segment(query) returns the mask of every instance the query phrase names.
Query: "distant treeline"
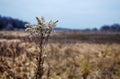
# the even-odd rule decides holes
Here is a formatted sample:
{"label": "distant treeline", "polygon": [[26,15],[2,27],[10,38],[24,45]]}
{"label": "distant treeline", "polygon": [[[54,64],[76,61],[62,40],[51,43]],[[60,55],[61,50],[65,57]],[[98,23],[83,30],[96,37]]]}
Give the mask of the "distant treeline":
{"label": "distant treeline", "polygon": [[112,25],[108,26],[110,25],[106,25],[102,26],[100,30],[103,31],[114,31],[112,32],[116,31],[114,32],[120,32],[120,24],[114,24]]}
{"label": "distant treeline", "polygon": [[[16,30],[25,29],[24,25],[28,22],[26,22],[22,21],[18,19],[14,19],[10,17],[6,17],[0,16],[0,30]],[[114,24],[112,25],[105,25],[103,26],[99,29],[96,28],[90,29],[89,28],[82,31],[109,31],[116,32],[120,32],[120,24]],[[70,30],[72,29],[60,28],[55,28],[55,30]]]}
{"label": "distant treeline", "polygon": [[24,26],[27,22],[22,21],[18,19],[14,19],[10,17],[6,17],[0,16],[0,30],[15,30],[24,29],[25,27]]}
{"label": "distant treeline", "polygon": [[103,26],[99,29],[95,28],[91,29],[86,29],[82,31],[105,31],[116,32],[120,32],[120,24],[113,24],[111,25],[105,25]]}

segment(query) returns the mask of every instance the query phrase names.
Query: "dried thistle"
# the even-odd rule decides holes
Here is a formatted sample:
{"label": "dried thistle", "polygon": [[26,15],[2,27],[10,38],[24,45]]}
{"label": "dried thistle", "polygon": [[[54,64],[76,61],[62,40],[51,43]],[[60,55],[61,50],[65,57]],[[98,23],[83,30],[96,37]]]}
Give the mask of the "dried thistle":
{"label": "dried thistle", "polygon": [[30,24],[26,24],[25,27],[27,28],[24,30],[30,33],[30,36],[29,36],[31,40],[35,42],[39,47],[40,51],[38,56],[37,59],[38,59],[37,68],[35,76],[36,76],[36,79],[42,79],[42,77],[44,73],[44,69],[43,65],[44,63],[44,59],[45,57],[44,56],[45,54],[43,50],[44,47],[47,42],[50,35],[53,30],[53,29],[56,25],[56,24],[58,21],[59,20],[55,21],[51,21],[47,23],[45,23],[45,21],[44,17],[41,17],[40,19],[37,17],[36,16],[37,24],[38,25],[34,26]]}

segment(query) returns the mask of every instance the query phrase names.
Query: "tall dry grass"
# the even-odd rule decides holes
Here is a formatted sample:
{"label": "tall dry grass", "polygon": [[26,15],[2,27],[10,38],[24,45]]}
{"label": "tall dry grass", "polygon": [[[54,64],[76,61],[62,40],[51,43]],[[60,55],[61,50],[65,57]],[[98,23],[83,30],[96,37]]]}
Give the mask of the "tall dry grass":
{"label": "tall dry grass", "polygon": [[[74,43],[76,44],[70,43],[72,44],[64,43],[49,43],[46,47],[45,53],[46,51],[47,55],[47,60],[45,60],[45,62],[49,61],[49,67],[48,64],[44,64],[45,70],[45,71],[49,70],[49,78],[54,79],[83,79],[85,76],[86,78],[87,79],[119,79],[120,77],[120,68],[119,70],[120,64],[120,48],[119,50],[120,46],[119,44],[98,44],[80,43]],[[0,47],[1,47],[5,50],[0,50],[0,55],[2,56],[2,60],[0,62],[0,78],[3,79],[25,79],[34,78],[34,74],[36,69],[36,62],[37,64],[36,56],[38,55],[39,51],[35,43],[33,43],[18,41],[14,42],[10,40],[4,40],[0,41]],[[21,51],[17,51],[13,62],[13,56],[5,55],[10,52],[8,51],[4,51],[9,48],[12,51],[17,50],[25,49]],[[45,72],[46,75],[43,75],[44,79],[47,75],[48,73],[46,72]],[[14,47],[10,46],[7,45],[14,45]],[[5,54],[3,56],[3,53],[7,53]]]}

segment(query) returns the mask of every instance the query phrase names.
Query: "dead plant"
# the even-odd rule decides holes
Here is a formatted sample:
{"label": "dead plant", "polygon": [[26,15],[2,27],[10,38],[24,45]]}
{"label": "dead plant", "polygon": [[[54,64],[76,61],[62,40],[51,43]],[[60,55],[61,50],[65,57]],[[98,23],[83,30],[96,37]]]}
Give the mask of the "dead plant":
{"label": "dead plant", "polygon": [[42,77],[44,73],[44,66],[43,68],[44,61],[46,54],[45,56],[44,48],[48,41],[48,39],[50,35],[53,30],[53,29],[56,25],[56,24],[58,21],[59,20],[55,21],[51,21],[53,20],[49,21],[51,22],[45,23],[45,21],[44,17],[41,17],[40,20],[37,16],[36,18],[37,20],[37,24],[38,25],[34,26],[30,24],[27,24],[25,25],[26,29],[25,31],[29,32],[31,34],[29,36],[30,40],[35,42],[35,44],[37,44],[39,48],[40,49],[39,54],[37,57],[37,68],[35,76],[35,79],[42,79]]}

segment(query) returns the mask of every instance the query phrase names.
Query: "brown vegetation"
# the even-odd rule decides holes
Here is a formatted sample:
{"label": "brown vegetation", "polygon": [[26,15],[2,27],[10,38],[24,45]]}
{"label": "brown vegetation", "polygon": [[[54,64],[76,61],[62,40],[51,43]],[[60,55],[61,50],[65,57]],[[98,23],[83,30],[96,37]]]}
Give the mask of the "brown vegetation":
{"label": "brown vegetation", "polygon": [[[115,39],[119,39],[119,33],[117,34],[110,34],[111,36],[105,37],[102,35],[91,33],[91,35],[89,35],[85,33],[79,34],[79,32],[71,32],[74,34],[69,34],[70,32],[64,32],[64,37],[61,33],[63,32],[55,32],[50,39],[50,43],[46,46],[45,51],[47,54],[44,66],[45,67],[44,71],[46,71],[50,68],[49,73],[45,72],[44,76],[42,77],[46,79],[49,75],[49,79],[120,79],[120,45],[117,40],[117,42],[116,43]],[[28,35],[27,33],[19,32],[0,32],[1,36],[0,37],[0,79],[33,79],[35,75],[36,65],[37,61],[36,57],[40,51],[36,45],[36,44],[29,41],[24,38]],[[105,42],[100,43],[94,42],[89,39],[93,34],[97,36],[94,36],[102,39],[105,38],[109,38],[114,39],[114,41],[112,40],[111,42],[107,41],[107,44],[105,40],[109,40],[110,39],[101,40]],[[82,41],[80,40],[83,39],[83,40],[86,38],[79,37],[76,35],[82,35],[83,37],[87,37],[90,42]],[[115,37],[115,38],[110,37],[112,36]],[[99,39],[96,40],[99,41]],[[118,36],[113,36],[116,35]]]}

